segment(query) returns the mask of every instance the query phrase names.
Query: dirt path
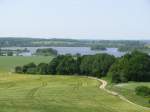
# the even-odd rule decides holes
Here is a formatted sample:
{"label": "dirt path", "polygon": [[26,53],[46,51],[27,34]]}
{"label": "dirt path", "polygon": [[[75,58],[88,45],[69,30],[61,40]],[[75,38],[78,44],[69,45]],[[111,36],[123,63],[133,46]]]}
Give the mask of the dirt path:
{"label": "dirt path", "polygon": [[99,87],[101,89],[102,89],[108,93],[114,95],[114,96],[118,96],[120,99],[125,101],[129,103],[140,107],[147,110],[150,110],[150,108],[139,105],[128,100],[128,99],[116,92],[106,89],[107,83],[107,81],[100,79],[92,77],[87,77],[91,79],[97,80],[101,83]]}

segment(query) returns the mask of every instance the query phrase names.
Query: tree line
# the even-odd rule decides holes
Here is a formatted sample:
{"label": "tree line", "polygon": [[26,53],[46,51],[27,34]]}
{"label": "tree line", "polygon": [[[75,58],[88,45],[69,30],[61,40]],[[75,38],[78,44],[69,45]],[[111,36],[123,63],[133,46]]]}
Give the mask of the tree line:
{"label": "tree line", "polygon": [[43,74],[45,75],[50,74],[57,75],[55,74],[64,75],[82,75],[95,76],[99,77],[106,76],[107,73],[111,65],[115,62],[116,58],[113,56],[106,54],[95,54],[97,55],[92,55],[78,56],[64,55],[60,55],[56,57],[51,61],[47,64],[48,63],[41,63],[37,65],[34,63],[30,63],[23,66],[18,66],[15,68],[15,72],[17,73],[32,74]]}
{"label": "tree line", "polygon": [[107,75],[109,75],[114,83],[126,82],[131,81],[150,81],[150,68],[149,70],[150,62],[150,57],[148,54],[139,52],[138,51],[134,51],[131,53],[129,53],[125,55],[120,58],[115,58],[114,56],[106,54],[86,55],[82,56],[60,55],[56,56],[58,57],[53,58],[53,60],[48,63],[41,63],[37,65],[33,63],[30,63],[26,65],[22,66],[18,66],[15,68],[15,72],[17,73],[32,74],[40,74],[49,75],[47,74],[56,75],[81,75],[97,77],[103,77]]}

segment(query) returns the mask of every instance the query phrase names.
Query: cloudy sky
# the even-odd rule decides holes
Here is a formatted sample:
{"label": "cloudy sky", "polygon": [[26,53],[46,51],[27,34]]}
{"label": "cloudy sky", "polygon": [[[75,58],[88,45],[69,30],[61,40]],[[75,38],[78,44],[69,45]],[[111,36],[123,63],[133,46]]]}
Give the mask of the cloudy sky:
{"label": "cloudy sky", "polygon": [[0,37],[29,37],[52,38],[67,38],[88,39],[150,39],[150,0],[0,0]]}

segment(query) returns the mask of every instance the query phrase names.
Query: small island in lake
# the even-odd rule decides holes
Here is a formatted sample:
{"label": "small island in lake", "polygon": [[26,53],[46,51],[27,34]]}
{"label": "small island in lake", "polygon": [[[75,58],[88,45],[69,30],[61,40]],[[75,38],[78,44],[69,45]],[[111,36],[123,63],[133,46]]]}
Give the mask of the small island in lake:
{"label": "small island in lake", "polygon": [[42,56],[57,56],[58,53],[56,52],[58,51],[51,48],[44,48],[42,49],[37,49],[35,54],[33,55]]}
{"label": "small island in lake", "polygon": [[92,47],[91,45],[91,50],[99,50],[104,51],[108,49],[102,46],[97,45],[93,45]]}

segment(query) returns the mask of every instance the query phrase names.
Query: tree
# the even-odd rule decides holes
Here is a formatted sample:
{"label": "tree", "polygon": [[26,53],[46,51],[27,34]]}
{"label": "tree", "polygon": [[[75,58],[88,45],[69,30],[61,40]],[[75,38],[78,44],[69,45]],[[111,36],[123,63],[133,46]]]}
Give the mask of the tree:
{"label": "tree", "polygon": [[[32,70],[36,68],[36,63],[35,65],[32,61],[32,63],[30,63],[26,65],[24,65],[22,69],[23,73],[27,73],[27,70],[29,74],[30,71],[34,72],[33,71],[35,72],[35,70]],[[29,68],[30,70],[28,70]]]}
{"label": "tree", "polygon": [[40,63],[37,67],[37,73],[45,75],[46,74],[48,74],[48,64],[44,63]]}
{"label": "tree", "polygon": [[136,81],[150,81],[150,68],[149,70],[150,62],[150,56],[147,54],[136,51],[132,52],[131,54],[127,54],[114,63],[110,70],[109,69],[109,73],[112,77],[112,81],[115,82],[119,82]]}
{"label": "tree", "polygon": [[57,67],[56,70],[58,75],[59,74],[63,74],[61,75],[67,74],[65,75],[70,74],[75,74],[77,70],[76,71],[77,68],[75,59],[71,56],[66,56],[62,59],[64,60],[61,60],[61,61]]}
{"label": "tree", "polygon": [[93,55],[83,56],[81,61],[80,68],[82,74],[95,76],[97,77],[101,77],[106,75],[110,67],[115,61],[115,57],[107,54],[96,54],[98,55]]}
{"label": "tree", "polygon": [[57,73],[56,69],[59,64],[61,60],[64,60],[62,59],[66,56],[60,55],[58,56],[51,61],[48,65],[48,73],[51,74],[56,74]]}
{"label": "tree", "polygon": [[115,57],[107,54],[99,54],[95,55],[91,55],[81,56],[79,55],[75,57],[70,55],[61,55],[54,58],[52,60],[49,64],[44,63],[40,63],[37,67],[34,63],[30,63],[28,64],[23,66],[22,68],[22,72],[25,73],[31,73],[48,74],[52,74],[69,75],[76,75],[74,74],[82,75],[86,75],[90,76],[101,77],[106,75],[110,67],[115,61],[116,60]]}

